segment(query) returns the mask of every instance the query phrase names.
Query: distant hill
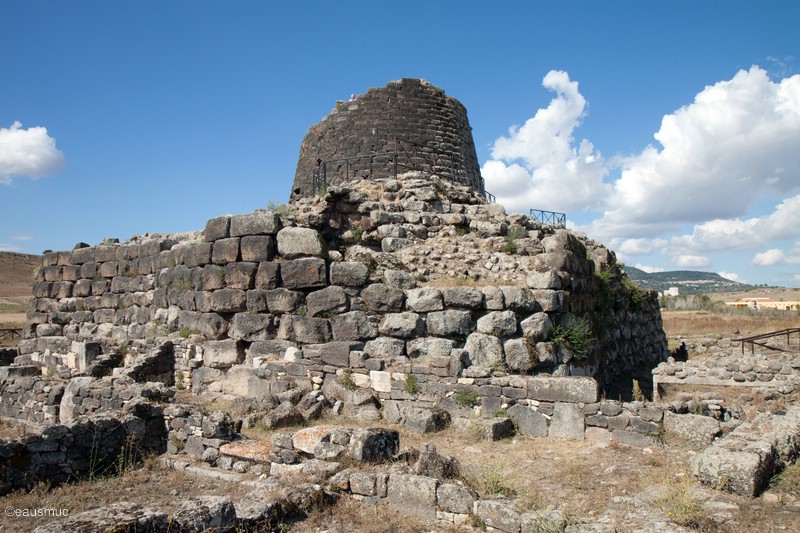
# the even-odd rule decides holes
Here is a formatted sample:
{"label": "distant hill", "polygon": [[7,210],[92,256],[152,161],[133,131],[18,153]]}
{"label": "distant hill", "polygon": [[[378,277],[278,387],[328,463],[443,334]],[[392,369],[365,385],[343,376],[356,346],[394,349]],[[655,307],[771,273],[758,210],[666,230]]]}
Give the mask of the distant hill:
{"label": "distant hill", "polygon": [[752,290],[754,286],[733,281],[725,278],[715,273],[683,270],[679,271],[660,272],[648,273],[635,267],[625,266],[624,270],[630,279],[643,288],[656,290],[662,292],[672,287],[679,287],[681,294],[695,293],[732,292]]}
{"label": "distant hill", "polygon": [[41,265],[42,257],[37,255],[32,255],[0,251],[0,297],[15,296],[30,296],[33,283],[33,272],[35,268]]}

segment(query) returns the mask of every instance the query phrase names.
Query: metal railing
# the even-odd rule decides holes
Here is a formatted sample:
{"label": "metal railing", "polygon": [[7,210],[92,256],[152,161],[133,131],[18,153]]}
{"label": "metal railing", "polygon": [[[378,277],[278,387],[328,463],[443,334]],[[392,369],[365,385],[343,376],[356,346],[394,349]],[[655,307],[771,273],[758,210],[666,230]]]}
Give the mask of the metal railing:
{"label": "metal railing", "polygon": [[21,339],[22,333],[22,328],[0,328],[0,339],[8,337],[10,340]]}
{"label": "metal railing", "polygon": [[554,212],[542,210],[530,209],[530,216],[534,217],[535,220],[540,223],[565,228],[566,226],[566,214],[564,213]]}
{"label": "metal railing", "polygon": [[[746,343],[751,345],[751,354],[754,354],[756,345],[772,350],[786,352],[791,349],[791,334],[796,333],[800,334],[800,328],[790,328],[786,329],[764,334],[744,338],[734,339],[732,340],[741,342],[742,353],[744,353]],[[786,348],[774,346],[772,346],[763,341],[773,338],[782,336],[786,334]]]}
{"label": "metal railing", "polygon": [[494,203],[495,197],[485,190],[485,183],[482,177],[441,151],[431,147],[423,146],[410,140],[394,137],[392,150],[376,151],[367,155],[324,160],[318,160],[317,167],[312,175],[312,188],[314,193],[318,194],[326,190],[331,181],[340,176],[346,181],[359,176],[366,179],[381,177],[396,177],[401,173],[409,171],[426,171],[454,182],[464,184],[482,193],[488,202]]}

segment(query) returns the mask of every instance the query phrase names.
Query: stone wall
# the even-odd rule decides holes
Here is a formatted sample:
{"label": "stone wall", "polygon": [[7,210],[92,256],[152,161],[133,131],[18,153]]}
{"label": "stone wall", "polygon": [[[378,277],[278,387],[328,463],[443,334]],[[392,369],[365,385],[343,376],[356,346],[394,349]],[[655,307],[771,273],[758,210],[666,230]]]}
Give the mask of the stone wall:
{"label": "stone wall", "polygon": [[[638,290],[626,282],[611,252],[582,235],[544,225],[524,215],[506,215],[500,206],[482,204],[468,188],[413,175],[402,180],[371,183],[366,190],[334,185],[324,198],[297,203],[291,216],[265,211],[211,218],[203,232],[178,235],[152,235],[122,244],[82,245],[71,251],[44,254],[17,360],[63,377],[109,372],[173,384],[195,392],[255,397],[296,388],[312,391],[347,377],[354,385],[374,392],[379,400],[413,401],[431,407],[457,391],[475,395],[483,417],[505,406],[530,401],[528,375],[592,375],[603,385],[638,368],[650,369],[666,358],[666,343],[655,293]],[[443,248],[461,243],[463,250],[450,254]]]}
{"label": "stone wall", "polygon": [[[349,179],[366,176],[371,167],[372,176],[385,178],[394,172],[393,160],[396,149],[401,167],[433,160],[433,150],[437,153],[435,169],[425,165],[425,170],[448,179],[456,179],[482,194],[484,189],[466,110],[456,99],[445,95],[444,91],[423,80],[408,78],[389,83],[386,87],[370,89],[353,101],[337,103],[335,109],[318,124],[310,128],[302,143],[291,196],[292,200],[317,194],[312,188],[312,176],[318,167],[318,160],[327,161],[328,185],[338,184],[346,180],[349,171]],[[406,139],[425,148],[416,154],[407,142],[396,147],[394,141],[397,137]],[[355,158],[347,169],[343,158]],[[367,156],[376,153],[383,153],[370,160]]]}
{"label": "stone wall", "polygon": [[98,415],[78,419],[66,424],[53,424],[45,428],[41,434],[0,440],[0,495],[21,488],[30,488],[40,481],[55,485],[72,480],[95,476],[108,475],[130,465],[145,452],[163,453],[165,449],[164,421],[159,408],[148,403],[139,401],[131,403],[117,416]]}

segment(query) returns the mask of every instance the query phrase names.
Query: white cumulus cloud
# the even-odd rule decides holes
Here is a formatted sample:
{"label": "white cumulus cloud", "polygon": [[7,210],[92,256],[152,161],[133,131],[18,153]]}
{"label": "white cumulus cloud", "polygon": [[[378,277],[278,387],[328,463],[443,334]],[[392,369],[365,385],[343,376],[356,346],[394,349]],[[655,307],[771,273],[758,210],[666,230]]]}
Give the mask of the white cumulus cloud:
{"label": "white cumulus cloud", "polygon": [[675,257],[674,261],[677,266],[684,268],[707,268],[711,263],[708,257],[697,255],[679,255]]}
{"label": "white cumulus cloud", "polygon": [[785,250],[777,248],[773,248],[756,254],[751,262],[755,265],[762,266],[771,266],[781,264],[800,264],[800,241],[795,244],[793,248],[789,250]]}
{"label": "white cumulus cloud", "polygon": [[739,275],[735,273],[731,272],[720,271],[718,274],[722,277],[732,281],[736,281],[741,283],[745,283],[745,281],[741,279]]}
{"label": "white cumulus cloud", "polygon": [[571,80],[566,72],[552,70],[544,77],[542,85],[556,94],[547,107],[540,110],[521,127],[511,127],[508,136],[497,139],[492,147],[491,158],[481,169],[488,188],[496,196],[498,201],[512,211],[526,212],[531,208],[562,212],[580,210],[599,205],[610,189],[603,181],[608,169],[599,151],[586,139],[576,142],[573,133],[585,115],[586,101],[578,89],[578,83]]}
{"label": "white cumulus cloud", "polygon": [[605,225],[630,231],[632,223],[639,225],[639,236],[649,228],[660,231],[665,221],[675,223],[701,223],[713,220],[743,216],[761,191],[782,195],[800,186],[800,99],[800,74],[773,83],[763,69],[756,66],[747,71],[741,70],[730,80],[718,82],[697,94],[693,103],[663,117],[660,129],[653,135],[662,147],[648,146],[640,154],[620,159],[621,175],[614,185],[614,193],[610,195],[605,214]]}
{"label": "white cumulus cloud", "polygon": [[54,173],[63,167],[65,161],[63,153],[57,149],[55,139],[49,136],[46,128],[39,126],[24,129],[19,121],[15,121],[9,128],[0,128],[0,184],[10,184],[14,176],[24,176],[36,179]]}
{"label": "white cumulus cloud", "polygon": [[661,267],[654,267],[641,264],[636,264],[635,267],[648,273],[652,273],[663,272],[665,271],[665,269]]}

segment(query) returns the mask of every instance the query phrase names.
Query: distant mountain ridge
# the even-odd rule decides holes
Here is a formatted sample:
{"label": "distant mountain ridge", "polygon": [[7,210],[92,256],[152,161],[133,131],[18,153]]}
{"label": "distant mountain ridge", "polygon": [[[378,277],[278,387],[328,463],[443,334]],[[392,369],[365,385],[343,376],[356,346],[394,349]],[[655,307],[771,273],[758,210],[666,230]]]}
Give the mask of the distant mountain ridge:
{"label": "distant mountain ridge", "polygon": [[752,290],[754,286],[727,279],[716,273],[686,270],[648,273],[635,267],[625,266],[624,270],[637,285],[643,288],[656,290],[662,292],[672,287],[678,287],[683,294],[692,293],[727,292]]}

